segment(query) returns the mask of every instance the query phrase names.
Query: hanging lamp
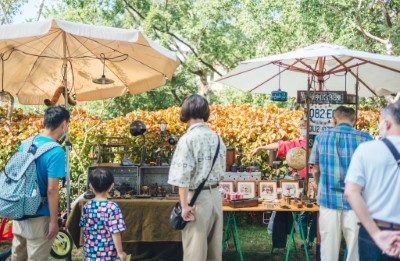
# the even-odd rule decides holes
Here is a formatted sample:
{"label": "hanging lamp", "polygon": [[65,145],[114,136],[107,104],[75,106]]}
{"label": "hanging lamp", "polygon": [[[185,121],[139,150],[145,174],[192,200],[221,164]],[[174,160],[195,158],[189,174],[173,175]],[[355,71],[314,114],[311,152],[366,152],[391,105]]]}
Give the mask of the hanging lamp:
{"label": "hanging lamp", "polygon": [[106,59],[104,54],[102,53],[101,52],[100,56],[103,63],[103,73],[101,77],[100,78],[96,78],[91,81],[94,83],[104,85],[110,84],[114,83],[114,80],[110,79],[105,76],[105,61]]}

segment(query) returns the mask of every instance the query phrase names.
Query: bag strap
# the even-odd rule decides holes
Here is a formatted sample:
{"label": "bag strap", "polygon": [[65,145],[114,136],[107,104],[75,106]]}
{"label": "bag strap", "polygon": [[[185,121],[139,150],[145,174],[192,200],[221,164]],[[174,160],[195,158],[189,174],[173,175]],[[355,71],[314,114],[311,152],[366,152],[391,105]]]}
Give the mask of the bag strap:
{"label": "bag strap", "polygon": [[389,139],[385,138],[382,139],[382,140],[387,146],[393,155],[399,167],[400,167],[400,154],[393,144]]}
{"label": "bag strap", "polygon": [[53,141],[51,142],[47,142],[38,148],[35,154],[35,159],[39,158],[42,155],[46,152],[56,147],[60,147],[60,146],[57,142]]}
{"label": "bag strap", "polygon": [[220,139],[218,135],[217,134],[218,139],[218,143],[217,147],[213,160],[211,168],[207,176],[201,183],[195,191],[195,192],[189,204],[189,206],[193,206],[205,184],[208,179],[209,175],[210,175],[214,165],[218,156],[218,155],[220,148]]}
{"label": "bag strap", "polygon": [[34,150],[30,152],[34,155],[34,159],[36,159],[40,157],[41,155],[50,150],[53,148],[60,146],[57,142],[53,141],[51,142],[47,142],[38,148],[36,146],[34,143],[35,138],[39,135],[35,135],[27,139],[24,144],[23,151],[23,152],[27,153],[31,151],[32,146],[34,146]]}
{"label": "bag strap", "polygon": [[24,152],[28,153],[32,146],[35,138],[36,138],[37,135],[36,135],[34,136],[33,136],[29,138],[26,140],[25,140],[23,149],[21,150]]}

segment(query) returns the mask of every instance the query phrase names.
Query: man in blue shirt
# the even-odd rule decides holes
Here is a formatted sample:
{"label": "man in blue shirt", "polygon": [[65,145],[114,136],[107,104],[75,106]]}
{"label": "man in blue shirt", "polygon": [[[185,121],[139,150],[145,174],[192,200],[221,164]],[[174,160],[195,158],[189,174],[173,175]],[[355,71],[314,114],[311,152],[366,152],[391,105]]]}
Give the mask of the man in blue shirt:
{"label": "man in blue shirt", "polygon": [[337,261],[339,254],[341,238],[342,232],[346,240],[348,251],[347,260],[359,260],[357,243],[358,233],[358,220],[349,203],[344,196],[345,180],[352,155],[360,143],[373,139],[370,134],[353,129],[356,119],[356,114],[354,109],[340,105],[335,111],[333,119],[335,127],[321,133],[316,137],[312,151],[310,155],[309,163],[314,165],[313,170],[315,181],[318,185],[318,192],[317,199],[320,209],[319,227],[321,238],[321,260],[328,261]]}
{"label": "man in blue shirt", "polygon": [[[59,145],[41,155],[36,161],[37,167],[37,177],[41,196],[46,198],[34,217],[29,218],[13,222],[13,230],[14,238],[12,244],[12,261],[41,260],[47,260],[55,237],[59,231],[58,222],[59,184],[59,178],[65,177],[65,152]],[[45,111],[44,120],[44,132],[34,138],[33,145],[37,148],[49,142],[57,141],[67,133],[70,114],[65,108],[58,106],[49,108]],[[21,150],[25,144],[21,144],[20,149]]]}

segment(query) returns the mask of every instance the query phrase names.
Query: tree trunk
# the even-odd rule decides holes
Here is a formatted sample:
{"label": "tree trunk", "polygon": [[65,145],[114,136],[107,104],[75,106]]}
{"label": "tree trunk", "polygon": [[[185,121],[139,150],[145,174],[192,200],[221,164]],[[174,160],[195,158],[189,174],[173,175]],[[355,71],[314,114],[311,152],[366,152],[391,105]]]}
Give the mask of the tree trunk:
{"label": "tree trunk", "polygon": [[206,97],[208,96],[209,92],[209,85],[207,79],[207,72],[203,70],[196,72],[196,77],[198,88],[198,93],[203,96]]}

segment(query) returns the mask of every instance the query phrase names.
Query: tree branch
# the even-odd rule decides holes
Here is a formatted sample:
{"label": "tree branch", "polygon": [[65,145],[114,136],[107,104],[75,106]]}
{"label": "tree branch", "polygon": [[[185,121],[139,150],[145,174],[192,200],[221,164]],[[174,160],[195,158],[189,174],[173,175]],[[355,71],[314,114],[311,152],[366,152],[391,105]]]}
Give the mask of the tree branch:
{"label": "tree branch", "polygon": [[[376,41],[385,45],[388,45],[389,43],[389,39],[383,39],[374,35],[373,35],[364,29],[359,18],[356,17],[355,22],[356,20],[355,25],[356,29],[361,32],[366,39],[372,39]],[[325,6],[338,13],[343,17],[347,18],[347,15],[340,9],[328,4],[325,4]],[[320,1],[323,5],[324,4],[322,0]]]}
{"label": "tree branch", "polygon": [[40,18],[42,13],[45,1],[46,0],[41,0],[37,13],[36,17],[36,21],[39,21]]}
{"label": "tree branch", "polygon": [[363,35],[376,41],[385,45],[387,45],[389,43],[389,39],[383,39],[374,35],[373,35],[367,31],[362,27],[361,21],[357,18],[356,19],[356,29],[360,31]]}
{"label": "tree branch", "polygon": [[[181,43],[187,47],[188,47],[198,60],[208,68],[216,73],[221,76],[222,75],[214,66],[202,59],[198,53],[194,48],[193,46],[192,46],[180,37],[178,36],[174,33],[168,30],[164,30],[152,24],[152,28],[157,31],[168,34]],[[137,10],[125,0],[123,0],[127,7],[129,8],[138,15],[141,19],[145,19],[145,17]]]}
{"label": "tree branch", "polygon": [[380,0],[379,3],[383,11],[383,13],[387,26],[391,28],[393,26],[390,15],[387,9],[383,0]]}

